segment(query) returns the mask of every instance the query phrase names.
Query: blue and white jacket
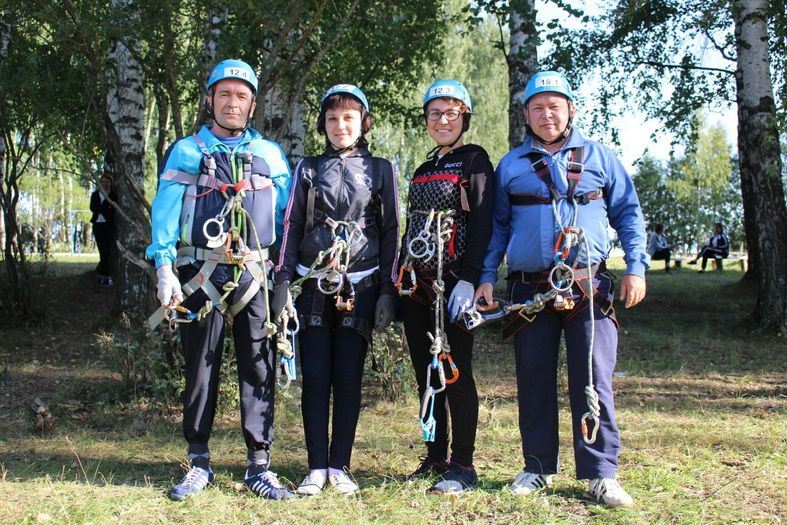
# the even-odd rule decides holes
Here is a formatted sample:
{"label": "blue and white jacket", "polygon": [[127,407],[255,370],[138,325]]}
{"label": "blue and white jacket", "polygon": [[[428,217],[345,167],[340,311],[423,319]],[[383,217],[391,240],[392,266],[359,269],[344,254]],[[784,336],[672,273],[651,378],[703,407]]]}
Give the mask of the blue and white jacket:
{"label": "blue and white jacket", "polygon": [[[214,217],[220,212],[226,201],[216,184],[235,185],[246,179],[246,195],[243,200],[243,208],[249,212],[257,229],[262,247],[267,247],[281,237],[283,218],[290,190],[291,176],[287,160],[279,145],[263,138],[256,130],[247,128],[237,146],[231,149],[214,135],[209,126],[203,126],[196,136],[183,137],[171,148],[160,176],[159,187],[152,204],[152,243],[146,250],[146,256],[155,261],[156,267],[176,261],[178,244],[206,248],[202,227],[205,221]],[[215,160],[215,182],[209,183],[206,162],[208,155]],[[246,232],[246,243],[252,248],[256,247],[255,238]],[[238,190],[231,187],[224,187],[230,196]]]}
{"label": "blue and white jacket", "polygon": [[[546,185],[535,172],[527,155],[532,152],[540,153],[549,166],[552,180],[560,194],[565,195],[568,189],[567,169],[571,149],[583,147],[583,159],[574,159],[584,164],[584,170],[575,192],[576,196],[603,188],[603,197],[578,206],[577,226],[582,227],[589,242],[590,264],[596,264],[605,261],[611,248],[608,226],[612,226],[617,232],[625,253],[626,273],[644,277],[645,270],[649,267],[644,219],[631,177],[611,150],[598,143],[584,138],[578,130],[574,128],[567,142],[554,154],[549,153],[530,137],[526,138],[523,144],[503,157],[496,170],[497,185],[492,237],[487,249],[480,281],[494,283],[497,278],[497,270],[505,254],[510,271],[537,272],[546,270],[553,266],[554,247],[558,232],[550,204],[513,206],[508,198],[513,194],[529,194],[547,198],[551,196]],[[571,225],[573,206],[563,199],[556,204],[563,226]],[[574,247],[566,263],[572,264],[577,252]],[[583,247],[580,257],[580,266],[587,263]]]}

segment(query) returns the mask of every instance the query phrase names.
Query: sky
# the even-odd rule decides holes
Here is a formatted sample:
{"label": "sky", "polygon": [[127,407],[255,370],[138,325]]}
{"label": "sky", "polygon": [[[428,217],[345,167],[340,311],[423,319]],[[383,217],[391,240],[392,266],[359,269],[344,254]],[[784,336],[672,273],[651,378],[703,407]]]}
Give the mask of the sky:
{"label": "sky", "polygon": [[[649,119],[641,112],[614,120],[613,124],[621,130],[625,127],[626,132],[619,133],[621,145],[617,150],[624,165],[629,171],[634,171],[633,164],[647,151],[657,159],[668,160],[673,147],[671,143],[675,136],[665,131],[657,132],[654,142],[650,135],[660,127],[659,121]],[[728,107],[720,108],[706,108],[708,125],[721,124],[727,132],[728,141],[732,148],[733,154],[737,153],[737,108],[734,103]],[[560,9],[546,0],[536,0],[537,18],[544,23],[556,18],[570,26],[577,27],[578,21],[572,20]],[[580,86],[571,86],[577,91],[585,105],[592,104],[594,88],[594,83],[600,81],[596,76]],[[586,14],[594,15],[598,13],[601,2],[597,0],[587,0],[580,3]],[[729,67],[709,53],[707,65],[713,67]],[[547,46],[543,45],[539,49],[539,56],[545,56],[549,51]],[[581,127],[581,114],[584,109],[580,106],[577,110],[580,114],[579,124]],[[679,155],[683,150],[680,146],[674,150]],[[630,129],[640,129],[639,133],[632,133]],[[572,1],[574,5],[581,5],[578,1]],[[669,86],[665,84],[664,89],[668,90]]]}

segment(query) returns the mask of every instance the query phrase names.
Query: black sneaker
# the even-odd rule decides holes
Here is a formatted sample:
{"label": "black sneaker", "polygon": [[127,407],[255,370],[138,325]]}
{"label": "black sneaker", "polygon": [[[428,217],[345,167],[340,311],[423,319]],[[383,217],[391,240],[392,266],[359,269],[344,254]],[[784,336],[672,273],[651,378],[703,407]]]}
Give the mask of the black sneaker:
{"label": "black sneaker", "polygon": [[279,481],[276,474],[266,469],[253,474],[248,469],[244,477],[244,483],[251,492],[262,498],[273,500],[286,500],[294,497],[294,493],[290,491],[283,485]]}
{"label": "black sneaker", "polygon": [[688,264],[691,265],[695,265],[697,264],[697,260],[696,259],[694,260],[688,261],[687,265]]}
{"label": "black sneaker", "polygon": [[416,470],[412,473],[406,476],[406,481],[429,477],[433,475],[441,475],[449,470],[449,465],[447,461],[443,460],[437,460],[427,456],[422,456],[418,458],[421,462]]}
{"label": "black sneaker", "polygon": [[478,483],[478,477],[473,467],[465,467],[455,463],[451,463],[448,471],[443,475],[441,480],[434,484],[427,492],[435,494],[457,494],[477,487]]}

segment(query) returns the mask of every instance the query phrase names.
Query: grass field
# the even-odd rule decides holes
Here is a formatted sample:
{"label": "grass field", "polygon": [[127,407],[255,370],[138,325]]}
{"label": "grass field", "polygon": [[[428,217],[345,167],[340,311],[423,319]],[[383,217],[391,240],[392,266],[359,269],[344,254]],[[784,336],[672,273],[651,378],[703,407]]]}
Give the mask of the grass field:
{"label": "grass field", "polygon": [[[359,497],[343,498],[330,491],[313,498],[278,504],[259,500],[242,488],[244,448],[236,410],[226,410],[217,421],[211,442],[216,483],[197,498],[179,504],[168,500],[165,493],[180,475],[185,453],[176,406],[170,410],[118,395],[120,379],[101,354],[94,334],[108,325],[113,292],[94,287],[93,261],[58,259],[51,263],[52,287],[47,320],[39,326],[4,330],[0,342],[0,368],[8,367],[0,387],[0,523],[404,523],[408,524],[505,523],[781,523],[787,503],[787,371],[785,338],[751,331],[744,319],[754,301],[735,270],[699,275],[688,269],[668,276],[657,270],[648,275],[648,298],[634,310],[618,312],[621,324],[619,357],[615,382],[619,422],[623,439],[619,478],[635,499],[635,508],[610,510],[584,497],[584,484],[574,480],[564,379],[561,383],[561,473],[552,489],[524,499],[511,495],[506,487],[523,466],[518,426],[512,351],[494,327],[486,328],[477,337],[475,360],[481,405],[476,461],[482,487],[459,497],[437,497],[424,494],[429,482],[403,483],[403,476],[414,468],[423,447],[416,418],[418,402],[414,393],[395,403],[385,400],[381,387],[369,376],[353,459],[353,474],[363,489]],[[279,398],[273,468],[284,480],[297,484],[307,469],[296,385]],[[30,403],[37,395],[47,402],[57,422],[43,433],[33,431]]]}

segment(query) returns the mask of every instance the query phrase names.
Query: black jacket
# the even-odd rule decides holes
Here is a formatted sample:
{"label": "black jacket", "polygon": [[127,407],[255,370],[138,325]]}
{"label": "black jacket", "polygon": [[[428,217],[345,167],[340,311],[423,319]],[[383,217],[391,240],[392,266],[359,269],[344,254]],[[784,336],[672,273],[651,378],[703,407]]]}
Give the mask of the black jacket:
{"label": "black jacket", "polygon": [[298,263],[308,267],[314,262],[320,251],[330,248],[333,239],[331,229],[325,222],[326,216],[338,221],[355,222],[360,226],[362,235],[351,244],[349,272],[364,271],[379,265],[381,276],[380,294],[395,294],[394,282],[397,276],[397,245],[399,230],[396,174],[390,162],[384,159],[372,157],[367,149],[356,149],[343,158],[331,151],[317,157],[305,157],[296,169],[284,221],[284,231],[275,281],[279,283],[297,278],[295,270]]}
{"label": "black jacket", "polygon": [[[101,190],[96,190],[91,194],[90,203],[90,211],[92,212],[92,216],[90,222],[94,224],[96,223],[99,214],[103,215],[104,219],[108,225],[114,225],[114,219],[115,209],[106,198],[102,203],[99,194]],[[114,191],[110,191],[108,198],[117,203],[117,196]]]}
{"label": "black jacket", "polygon": [[[486,250],[491,236],[496,188],[496,180],[493,168],[487,153],[482,147],[472,144],[466,144],[441,157],[429,160],[417,168],[412,178],[408,195],[408,218],[401,249],[400,264],[405,263],[408,240],[419,232],[419,226],[412,224],[410,213],[414,206],[414,191],[416,186],[413,181],[431,176],[440,176],[446,174],[460,174],[469,210],[459,212],[464,217],[458,217],[455,222],[464,224],[464,235],[457,236],[454,248],[457,259],[446,265],[447,269],[453,269],[459,278],[477,286]],[[417,200],[423,203],[420,207],[445,208],[438,201],[442,196],[432,195]]]}

